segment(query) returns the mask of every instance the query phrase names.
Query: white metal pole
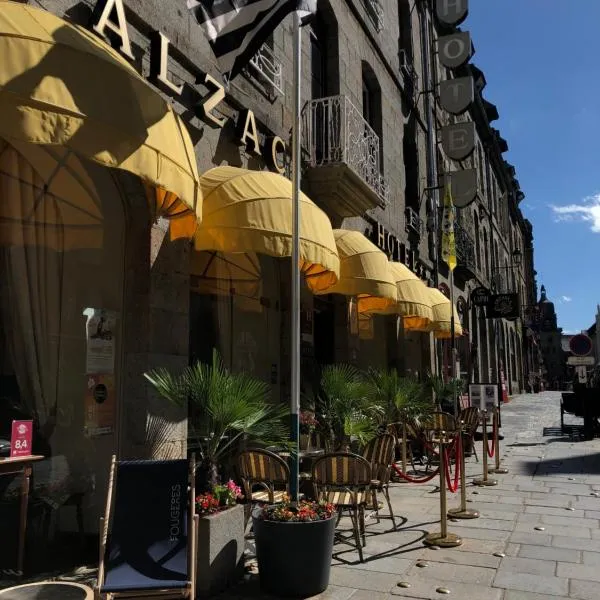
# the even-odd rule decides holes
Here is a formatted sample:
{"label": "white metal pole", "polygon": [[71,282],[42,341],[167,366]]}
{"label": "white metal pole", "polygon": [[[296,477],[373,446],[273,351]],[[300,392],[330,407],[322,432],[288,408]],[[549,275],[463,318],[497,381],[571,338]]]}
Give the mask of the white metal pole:
{"label": "white metal pole", "polygon": [[292,181],[293,187],[292,206],[292,219],[293,225],[291,271],[291,440],[294,446],[290,463],[290,492],[292,502],[297,502],[299,489],[299,420],[300,398],[300,271],[299,267],[300,213],[300,172],[301,98],[300,84],[301,80],[301,38],[300,15],[294,11],[293,78],[294,103],[293,110],[292,143]]}

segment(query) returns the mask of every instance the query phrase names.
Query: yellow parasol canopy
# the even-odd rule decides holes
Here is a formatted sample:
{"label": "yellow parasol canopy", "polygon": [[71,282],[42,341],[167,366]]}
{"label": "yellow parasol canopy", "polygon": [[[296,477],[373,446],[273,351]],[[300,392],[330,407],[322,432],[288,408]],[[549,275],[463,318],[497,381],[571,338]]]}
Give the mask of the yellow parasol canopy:
{"label": "yellow parasol canopy", "polygon": [[[220,166],[207,171],[199,180],[203,199],[203,219],[194,236],[194,246],[197,251],[210,251],[222,253],[233,271],[245,271],[252,253],[264,254],[275,257],[290,257],[292,252],[292,183],[281,175],[264,171],[253,171],[227,166]],[[326,214],[305,195],[301,193],[300,251],[301,265],[307,284],[312,291],[326,290],[337,281],[340,267],[337,251],[330,222]]]}
{"label": "yellow parasol canopy", "polygon": [[380,250],[361,233],[356,231],[338,229],[333,232],[340,260],[340,279],[336,284],[328,289],[315,293],[322,294],[333,293],[357,297],[358,313],[384,313],[397,302],[397,289],[386,255]]}
{"label": "yellow parasol canopy", "polygon": [[435,288],[428,288],[428,292],[430,296],[434,316],[434,320],[430,327],[430,331],[433,331],[436,338],[441,339],[449,339],[451,336],[451,320],[452,310],[454,311],[455,333],[456,337],[463,335],[463,332],[456,306],[452,306],[450,300],[439,290]]}
{"label": "yellow parasol canopy", "polygon": [[[47,11],[18,3],[3,2],[0,14],[0,56],[11,58],[0,62],[0,136],[10,143],[26,142],[63,148],[54,153],[60,158],[67,150],[106,166],[125,170],[138,176],[155,190],[161,190],[153,201],[165,209],[160,215],[178,220],[171,236],[191,235],[201,214],[202,207],[193,145],[183,124],[170,105],[155,92],[126,60],[96,36],[82,27],[67,22]],[[161,198],[168,193],[172,198]]]}

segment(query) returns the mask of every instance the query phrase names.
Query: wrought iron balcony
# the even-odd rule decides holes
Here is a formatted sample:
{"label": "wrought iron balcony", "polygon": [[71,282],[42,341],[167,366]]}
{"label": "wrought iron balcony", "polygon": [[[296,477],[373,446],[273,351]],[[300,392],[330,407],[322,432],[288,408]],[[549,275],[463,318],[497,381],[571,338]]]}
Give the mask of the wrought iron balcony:
{"label": "wrought iron balcony", "polygon": [[457,223],[455,226],[455,237],[457,260],[457,269],[461,270],[466,278],[470,279],[477,276],[476,251],[476,247],[475,242],[466,228]]}
{"label": "wrought iron balcony", "polygon": [[373,24],[378,32],[383,29],[384,21],[384,13],[383,9],[379,0],[363,0],[363,3],[366,9],[367,13]]}
{"label": "wrought iron balcony", "polygon": [[405,228],[407,232],[412,233],[416,233],[419,237],[422,232],[422,221],[419,216],[419,215],[414,209],[410,207],[406,207],[405,212]]}
{"label": "wrought iron balcony", "polygon": [[358,110],[346,96],[340,95],[308,101],[303,110],[302,144],[306,160],[306,176],[314,199],[328,206],[330,210],[341,217],[361,216],[367,210],[386,205],[389,195],[389,189],[381,173],[380,152],[380,139]]}
{"label": "wrought iron balcony", "polygon": [[265,82],[271,85],[278,92],[283,95],[282,72],[282,63],[275,57],[274,50],[267,44],[263,44],[256,54],[252,58],[249,63],[249,68]]}

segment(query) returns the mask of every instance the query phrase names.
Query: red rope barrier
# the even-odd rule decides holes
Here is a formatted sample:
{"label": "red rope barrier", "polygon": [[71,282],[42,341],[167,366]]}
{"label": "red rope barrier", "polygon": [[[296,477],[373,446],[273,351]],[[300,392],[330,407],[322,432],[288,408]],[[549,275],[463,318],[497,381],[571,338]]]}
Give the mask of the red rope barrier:
{"label": "red rope barrier", "polygon": [[426,483],[431,480],[439,474],[439,468],[430,475],[420,479],[414,478],[402,472],[399,467],[395,464],[393,464],[392,467],[398,476],[407,481],[411,483],[419,484]]}
{"label": "red rope barrier", "polygon": [[489,458],[493,458],[495,454],[496,439],[497,433],[498,435],[497,428],[498,430],[497,423],[497,417],[495,412],[493,418],[492,426],[492,430],[491,451],[489,445],[489,440],[488,443],[487,451]]}
{"label": "red rope barrier", "polygon": [[456,461],[454,477],[454,482],[451,481],[450,459],[449,455],[450,453],[450,449],[445,450],[446,467],[445,471],[447,487],[450,492],[453,493],[457,492],[460,475],[461,456],[462,448],[462,440],[460,434],[459,434],[452,444],[456,444],[456,452],[455,461]]}

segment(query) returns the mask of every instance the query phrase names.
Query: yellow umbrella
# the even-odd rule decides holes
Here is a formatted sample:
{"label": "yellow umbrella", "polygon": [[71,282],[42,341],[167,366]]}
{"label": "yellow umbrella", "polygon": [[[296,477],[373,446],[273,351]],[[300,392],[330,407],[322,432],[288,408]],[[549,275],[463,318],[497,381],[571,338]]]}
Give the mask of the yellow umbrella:
{"label": "yellow umbrella", "polygon": [[[59,147],[58,158],[63,158],[66,150],[104,165],[129,171],[151,185],[158,195],[170,193],[175,197],[152,199],[154,203],[168,207],[163,217],[176,217],[178,221],[173,228],[173,235],[191,234],[189,224],[201,218],[201,205],[194,149],[185,127],[169,103],[160,97],[122,56],[92,33],[79,26],[68,23],[48,11],[12,2],[3,2],[0,14],[0,56],[11,58],[0,61],[0,136],[12,144],[23,142]],[[195,217],[185,227],[180,219],[185,208]]]}
{"label": "yellow umbrella", "polygon": [[[194,246],[197,251],[217,251],[229,265],[228,269],[236,273],[247,271],[249,262],[253,264],[252,255],[257,253],[275,257],[290,257],[292,252],[292,186],[290,181],[281,175],[264,171],[251,171],[234,167],[220,166],[208,171],[199,179],[203,201],[203,219],[194,236]],[[328,217],[305,195],[301,193],[300,253],[301,267],[310,290],[316,291],[328,288],[337,281],[340,267],[334,237]]]}
{"label": "yellow umbrella", "polygon": [[403,325],[405,330],[420,331],[428,331],[430,324],[434,318],[427,286],[421,279],[402,263],[390,262],[390,268],[397,287],[398,300],[396,304],[389,307],[385,314],[397,314],[403,317]]}
{"label": "yellow umbrella", "polygon": [[434,316],[434,320],[430,327],[430,331],[433,331],[436,338],[441,339],[449,339],[451,336],[451,319],[452,311],[454,312],[455,332],[455,336],[462,336],[463,332],[456,306],[452,306],[450,301],[441,291],[436,288],[428,288],[428,292],[430,296]]}
{"label": "yellow umbrella", "polygon": [[358,313],[384,313],[397,302],[397,289],[386,255],[362,234],[356,231],[338,229],[333,232],[340,260],[340,277],[338,282],[330,288],[314,293],[321,294],[333,293],[357,297]]}

